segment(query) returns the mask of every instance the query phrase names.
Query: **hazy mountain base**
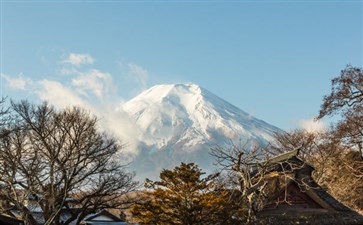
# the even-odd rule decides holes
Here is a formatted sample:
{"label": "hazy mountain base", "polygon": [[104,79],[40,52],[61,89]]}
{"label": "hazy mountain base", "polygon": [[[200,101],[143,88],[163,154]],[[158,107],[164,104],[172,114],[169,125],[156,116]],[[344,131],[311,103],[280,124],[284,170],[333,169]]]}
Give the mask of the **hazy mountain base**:
{"label": "hazy mountain base", "polygon": [[214,160],[209,153],[210,145],[205,144],[200,146],[196,146],[194,149],[192,148],[188,151],[177,149],[177,147],[165,147],[154,152],[150,153],[150,150],[146,147],[142,148],[139,154],[135,157],[130,165],[130,169],[136,172],[136,178],[140,181],[144,181],[146,177],[153,180],[157,180],[159,174],[162,169],[171,169],[182,162],[188,163],[190,162],[194,162],[199,165],[205,173],[209,174],[215,171],[213,164]]}
{"label": "hazy mountain base", "polygon": [[215,164],[215,158],[210,154],[212,148],[219,146],[228,148],[231,147],[232,143],[236,145],[240,145],[247,149],[254,148],[258,146],[263,147],[269,144],[266,140],[252,139],[249,140],[241,138],[238,140],[227,140],[220,138],[219,142],[199,144],[191,147],[186,147],[181,143],[174,145],[169,145],[157,150],[156,146],[139,145],[140,152],[132,161],[130,165],[130,170],[135,171],[137,181],[143,181],[147,178],[153,180],[157,180],[162,169],[172,169],[181,163],[181,162],[188,163],[192,162],[198,165],[206,174],[210,174],[219,171],[220,168]]}

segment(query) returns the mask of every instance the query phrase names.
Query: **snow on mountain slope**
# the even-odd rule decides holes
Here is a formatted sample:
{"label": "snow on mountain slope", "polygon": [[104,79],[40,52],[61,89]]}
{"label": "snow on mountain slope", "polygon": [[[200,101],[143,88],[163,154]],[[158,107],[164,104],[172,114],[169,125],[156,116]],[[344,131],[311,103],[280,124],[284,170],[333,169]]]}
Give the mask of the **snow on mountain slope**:
{"label": "snow on mountain slope", "polygon": [[[204,170],[210,171],[213,169],[211,164],[213,160],[209,154],[210,148],[215,146],[228,144],[231,140],[235,142],[245,142],[256,143],[263,145],[273,140],[272,136],[274,132],[281,132],[281,130],[267,123],[252,116],[220,98],[200,86],[193,84],[167,84],[155,86],[143,92],[121,106],[122,110],[128,113],[139,130],[140,135],[137,137],[140,143],[140,153],[135,161],[139,165],[135,168],[137,173],[142,173],[154,171],[158,173],[160,169],[173,167],[182,161],[193,161],[201,165]],[[153,177],[158,174],[149,174]],[[140,170],[140,166],[144,168]]]}

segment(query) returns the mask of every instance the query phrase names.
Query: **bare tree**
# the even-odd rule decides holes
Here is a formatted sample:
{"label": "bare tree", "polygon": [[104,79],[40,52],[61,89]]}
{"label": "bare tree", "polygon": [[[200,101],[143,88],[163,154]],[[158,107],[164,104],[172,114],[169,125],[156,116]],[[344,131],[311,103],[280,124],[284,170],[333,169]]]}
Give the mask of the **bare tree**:
{"label": "bare tree", "polygon": [[[339,171],[345,171],[345,175],[341,177],[346,191],[341,191],[338,193],[350,193],[347,195],[353,197],[348,200],[350,206],[363,210],[363,205],[361,195],[351,194],[354,193],[362,193],[363,189],[363,105],[363,72],[362,68],[352,66],[348,65],[345,69],[341,71],[340,76],[339,76],[331,80],[331,93],[325,96],[319,112],[318,119],[334,115],[340,117],[340,120],[334,125],[332,130],[333,138],[339,141],[343,148],[341,157],[339,157],[340,161],[339,166],[344,166],[343,170]],[[349,177],[352,180],[345,180]]]}
{"label": "bare tree", "polygon": [[319,114],[317,118],[320,119],[327,116],[336,115],[340,116],[342,118],[335,127],[335,136],[340,139],[345,143],[356,148],[360,153],[362,159],[363,161],[363,72],[361,68],[349,66],[342,70],[340,76],[332,79],[331,83],[332,85],[330,94],[325,96],[324,97]]}
{"label": "bare tree", "polygon": [[[246,224],[253,224],[256,220],[256,215],[264,206],[269,195],[282,187],[292,180],[298,182],[302,182],[295,179],[293,171],[297,169],[302,168],[305,164],[298,164],[292,161],[289,161],[288,155],[278,159],[276,158],[271,158],[271,151],[269,147],[263,148],[254,148],[250,149],[245,146],[237,146],[232,144],[232,146],[228,148],[218,147],[212,149],[211,153],[215,158],[217,164],[227,171],[230,178],[235,183],[238,190],[237,194],[232,195],[237,197],[245,218]],[[271,179],[278,180],[278,182],[271,182]],[[301,183],[301,185],[306,185],[308,184]]]}
{"label": "bare tree", "polygon": [[[105,133],[101,133],[98,129],[97,118],[91,116],[83,110],[76,107],[58,111],[46,103],[37,106],[24,102],[11,104],[16,119],[12,126],[18,128],[5,137],[1,138],[0,145],[0,183],[1,187],[0,192],[1,210],[7,212],[14,208],[28,224],[35,225],[37,221],[33,214],[34,206],[40,208],[41,216],[44,220],[44,224],[69,224],[75,220],[77,225],[90,212],[103,209],[120,207],[125,203],[124,194],[132,191],[137,187],[137,183],[133,181],[133,175],[125,171],[125,165],[121,165],[117,160],[118,154],[124,146],[116,140]],[[72,208],[70,204],[76,200],[77,210],[68,210],[71,214],[67,219],[61,218],[63,210]]]}

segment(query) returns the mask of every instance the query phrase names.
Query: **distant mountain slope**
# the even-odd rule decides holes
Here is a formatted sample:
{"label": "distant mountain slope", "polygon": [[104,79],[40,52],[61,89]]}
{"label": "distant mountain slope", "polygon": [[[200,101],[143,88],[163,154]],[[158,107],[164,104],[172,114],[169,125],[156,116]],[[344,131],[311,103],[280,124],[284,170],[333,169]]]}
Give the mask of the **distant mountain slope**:
{"label": "distant mountain slope", "polygon": [[139,130],[140,153],[134,161],[133,166],[136,171],[138,176],[145,177],[150,176],[154,178],[162,168],[169,168],[173,167],[182,161],[195,162],[202,166],[203,169],[210,172],[213,168],[212,163],[213,160],[209,154],[210,148],[217,145],[225,145],[232,141],[237,142],[247,142],[263,145],[273,140],[272,136],[274,132],[281,132],[280,129],[252,116],[201,87],[194,84],[167,84],[155,86],[143,92],[139,95],[122,105],[121,108],[128,113]]}

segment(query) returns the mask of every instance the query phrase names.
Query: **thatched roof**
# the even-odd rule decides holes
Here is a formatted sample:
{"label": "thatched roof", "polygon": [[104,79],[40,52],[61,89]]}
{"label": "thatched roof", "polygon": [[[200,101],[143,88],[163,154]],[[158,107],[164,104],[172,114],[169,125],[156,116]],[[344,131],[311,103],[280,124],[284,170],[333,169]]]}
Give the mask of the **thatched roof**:
{"label": "thatched roof", "polygon": [[283,162],[298,156],[300,149],[296,149],[291,151],[283,153],[272,158],[268,160],[263,164],[267,165],[272,165],[278,163]]}
{"label": "thatched roof", "polygon": [[309,208],[297,208],[292,205],[287,204],[282,208],[270,208],[262,211],[258,214],[260,223],[256,224],[330,224],[340,224],[363,225],[363,216],[343,204],[332,196],[313,180],[311,173],[314,169],[313,167],[306,163],[298,157],[299,149],[297,149],[277,156],[263,163],[263,165],[267,166],[269,171],[279,170],[286,165],[293,163],[301,165],[297,167],[291,167],[295,177],[287,182],[282,188],[268,198],[267,203],[268,204],[273,202],[287,190],[290,185],[294,185],[299,187],[298,190],[300,190],[303,195],[312,200],[322,208],[319,209]]}

